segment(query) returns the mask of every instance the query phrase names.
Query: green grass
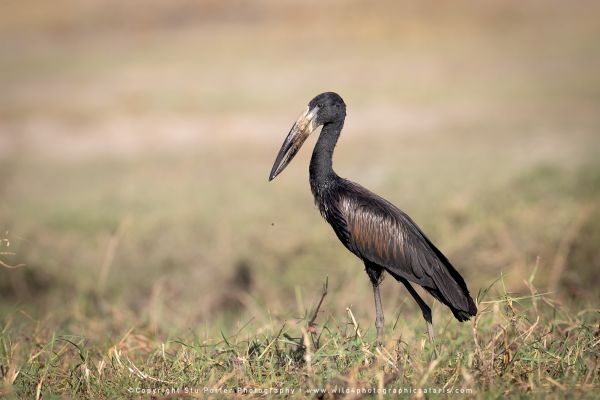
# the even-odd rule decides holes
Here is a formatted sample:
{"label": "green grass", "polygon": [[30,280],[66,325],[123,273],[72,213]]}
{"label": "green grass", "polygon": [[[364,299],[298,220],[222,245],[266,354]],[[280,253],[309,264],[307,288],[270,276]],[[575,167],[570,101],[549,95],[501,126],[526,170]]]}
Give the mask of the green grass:
{"label": "green grass", "polygon": [[[501,281],[479,293],[479,315],[472,321],[461,325],[447,317],[438,321],[436,344],[441,355],[436,359],[424,332],[424,323],[417,314],[397,315],[385,326],[388,339],[381,348],[374,345],[374,329],[369,325],[359,326],[349,307],[346,313],[329,310],[326,296],[320,309],[306,309],[304,315],[285,318],[265,314],[241,322],[239,326],[217,333],[211,328],[170,336],[154,335],[147,325],[133,325],[130,329],[114,331],[111,336],[92,340],[86,335],[72,333],[68,326],[76,325],[84,332],[99,328],[90,325],[107,323],[85,315],[70,320],[64,318],[64,312],[54,313],[40,321],[7,316],[0,338],[0,364],[5,367],[3,394],[11,396],[54,398],[52,393],[87,398],[137,397],[141,393],[162,397],[171,394],[195,396],[237,394],[281,393],[332,398],[355,398],[362,394],[398,392],[413,397],[419,387],[424,392],[499,398],[533,394],[537,397],[595,397],[598,383],[598,344],[600,339],[599,310],[589,309],[574,313],[534,289],[532,276],[529,282],[531,295],[516,297],[503,291]],[[316,306],[319,295],[314,293]]]}

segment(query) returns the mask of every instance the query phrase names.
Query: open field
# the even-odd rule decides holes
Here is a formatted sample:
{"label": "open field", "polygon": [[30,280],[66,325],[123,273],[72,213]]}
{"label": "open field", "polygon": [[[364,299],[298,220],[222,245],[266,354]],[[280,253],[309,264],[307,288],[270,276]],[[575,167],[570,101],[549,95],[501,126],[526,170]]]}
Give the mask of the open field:
{"label": "open field", "polygon": [[[6,2],[0,27],[0,262],[0,398],[93,398],[140,397],[139,390],[154,389],[153,397],[167,397],[171,388],[200,390],[193,397],[234,397],[218,391],[238,388],[295,390],[296,398],[307,390],[315,397],[358,398],[362,393],[332,393],[335,388],[459,390],[446,397],[598,397],[600,393],[600,157],[600,52],[600,6],[592,2],[500,2],[439,4],[435,2],[311,2],[159,2],[82,2]],[[269,184],[266,179],[281,142],[298,114],[313,96],[329,89],[341,94],[348,105],[348,117],[334,159],[336,171],[389,199],[412,216],[464,275],[481,311],[474,321],[459,324],[439,302],[432,305],[439,357],[434,361],[420,312],[404,288],[388,276],[382,287],[387,339],[384,349],[374,348],[374,310],[371,287],[360,261],[346,251],[315,209],[307,182],[311,140],[281,176]],[[328,293],[315,315],[325,279]],[[432,393],[412,392],[407,397],[434,397]]]}

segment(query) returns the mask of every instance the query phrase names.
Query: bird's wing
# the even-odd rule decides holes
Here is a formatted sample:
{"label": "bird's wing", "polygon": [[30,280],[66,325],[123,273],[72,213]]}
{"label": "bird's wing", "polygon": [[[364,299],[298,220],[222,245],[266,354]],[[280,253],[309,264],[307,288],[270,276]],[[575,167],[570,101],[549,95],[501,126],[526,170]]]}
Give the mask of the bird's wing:
{"label": "bird's wing", "polygon": [[347,246],[358,256],[386,268],[391,273],[421,285],[440,300],[455,308],[473,314],[476,310],[464,280],[447,259],[430,241],[411,218],[391,203],[362,187],[349,181],[345,181],[344,188],[339,194],[337,208],[345,220],[348,237]]}

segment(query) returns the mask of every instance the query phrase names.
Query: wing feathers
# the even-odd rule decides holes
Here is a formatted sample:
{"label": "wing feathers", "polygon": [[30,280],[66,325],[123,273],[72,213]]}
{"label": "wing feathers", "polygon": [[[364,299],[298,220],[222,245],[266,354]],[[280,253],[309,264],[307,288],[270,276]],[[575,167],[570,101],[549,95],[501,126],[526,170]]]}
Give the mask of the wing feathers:
{"label": "wing feathers", "polygon": [[344,244],[359,257],[382,266],[392,274],[406,279],[422,286],[442,302],[450,307],[458,320],[465,320],[476,313],[476,308],[463,279],[447,259],[429,240],[409,216],[387,201],[354,183],[344,180],[342,190],[339,189],[336,207],[344,221],[346,235]]}

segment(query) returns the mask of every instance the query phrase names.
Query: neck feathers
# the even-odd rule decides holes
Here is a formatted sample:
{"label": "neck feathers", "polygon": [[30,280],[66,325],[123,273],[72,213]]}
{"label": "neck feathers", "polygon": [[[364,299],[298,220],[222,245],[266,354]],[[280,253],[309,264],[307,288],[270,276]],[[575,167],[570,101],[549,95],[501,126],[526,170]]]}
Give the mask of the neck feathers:
{"label": "neck feathers", "polygon": [[343,126],[343,121],[329,123],[324,125],[314,149],[311,160],[309,169],[310,175],[310,182],[312,191],[315,196],[327,187],[337,176],[333,170],[332,163],[333,152]]}

